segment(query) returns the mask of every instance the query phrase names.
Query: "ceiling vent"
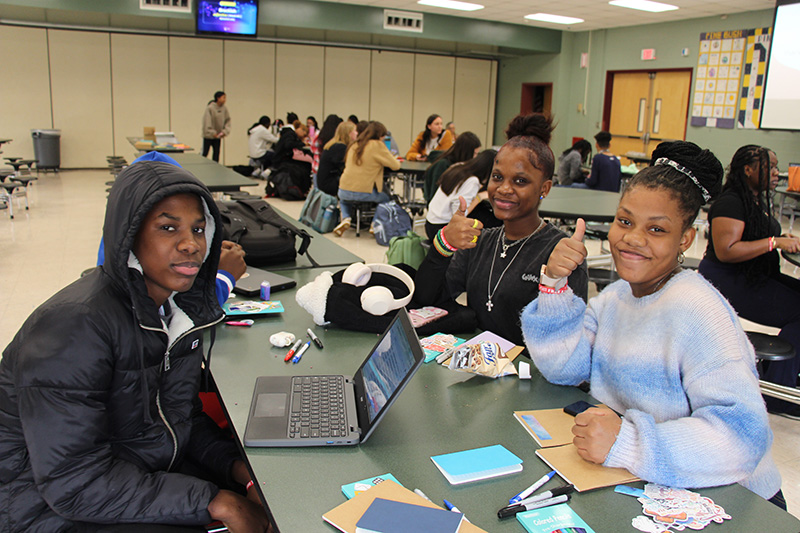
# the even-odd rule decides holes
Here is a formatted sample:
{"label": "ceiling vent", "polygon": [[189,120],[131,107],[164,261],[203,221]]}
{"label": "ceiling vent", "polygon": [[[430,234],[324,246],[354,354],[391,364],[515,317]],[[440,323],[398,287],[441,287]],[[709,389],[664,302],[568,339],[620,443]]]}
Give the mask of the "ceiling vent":
{"label": "ceiling vent", "polygon": [[423,14],[419,13],[389,10],[384,9],[384,21],[383,28],[386,29],[403,31],[421,33],[423,32]]}
{"label": "ceiling vent", "polygon": [[153,10],[177,12],[190,13],[192,12],[192,0],[140,0],[140,9],[147,10]]}

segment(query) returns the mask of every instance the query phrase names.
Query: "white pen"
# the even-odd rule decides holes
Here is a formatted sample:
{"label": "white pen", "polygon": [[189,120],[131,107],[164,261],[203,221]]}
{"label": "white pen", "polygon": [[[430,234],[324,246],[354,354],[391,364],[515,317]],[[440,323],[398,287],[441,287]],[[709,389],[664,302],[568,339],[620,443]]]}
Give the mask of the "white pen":
{"label": "white pen", "polygon": [[573,493],[576,488],[572,485],[565,485],[560,487],[540,493],[519,501],[511,505],[523,505],[540,501],[556,497],[561,495]]}
{"label": "white pen", "polygon": [[420,496],[428,501],[431,501],[424,492],[419,489],[414,489],[414,491],[413,492]]}
{"label": "white pen", "polygon": [[508,504],[515,504],[531,495],[535,491],[546,483],[556,474],[555,469],[549,473],[545,475],[534,483],[529,487],[510,499]]}

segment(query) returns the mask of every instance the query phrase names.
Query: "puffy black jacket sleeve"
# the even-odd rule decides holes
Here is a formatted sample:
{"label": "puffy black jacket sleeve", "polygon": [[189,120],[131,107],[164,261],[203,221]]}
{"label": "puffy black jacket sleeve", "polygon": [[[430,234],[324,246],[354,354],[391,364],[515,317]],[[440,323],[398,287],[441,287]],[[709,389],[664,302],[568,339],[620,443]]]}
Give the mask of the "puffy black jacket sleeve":
{"label": "puffy black jacket sleeve", "polygon": [[228,487],[235,483],[231,475],[233,462],[242,458],[235,443],[202,409],[202,404],[198,398],[194,405],[192,416],[192,425],[191,436],[186,448],[186,457],[202,467],[205,471],[212,475],[212,479],[225,481]]}
{"label": "puffy black jacket sleeve", "polygon": [[19,414],[37,488],[48,505],[61,516],[71,520],[101,523],[139,523],[204,524],[211,520],[206,508],[219,490],[211,483],[177,473],[148,472],[129,462],[115,457],[110,440],[106,406],[112,386],[115,346],[108,332],[115,332],[114,326],[99,314],[92,315],[86,305],[71,304],[53,306],[39,315],[20,342],[17,376]]}
{"label": "puffy black jacket sleeve", "polygon": [[[418,268],[415,278],[415,290],[414,301],[422,306],[440,306],[445,302],[451,302],[466,289],[466,272],[461,271],[467,267],[463,251],[459,251],[452,257],[444,257],[431,245],[425,258]],[[463,281],[460,285],[457,280]]]}

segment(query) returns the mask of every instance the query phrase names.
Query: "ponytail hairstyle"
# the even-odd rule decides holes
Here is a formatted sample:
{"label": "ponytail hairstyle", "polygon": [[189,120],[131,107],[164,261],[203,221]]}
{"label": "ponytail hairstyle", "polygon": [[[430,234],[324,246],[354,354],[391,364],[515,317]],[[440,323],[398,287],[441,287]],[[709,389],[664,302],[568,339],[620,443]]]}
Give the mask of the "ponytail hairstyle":
{"label": "ponytail hairstyle", "polygon": [[294,122],[298,121],[298,117],[296,113],[292,112],[288,112],[287,114],[287,118],[286,123],[289,124],[294,124]]}
{"label": "ponytail hairstyle", "polygon": [[572,151],[576,151],[580,154],[581,158],[581,162],[585,162],[587,158],[592,152],[592,148],[591,143],[584,139],[580,139],[582,140],[577,141],[573,146],[565,150],[561,155],[562,157],[568,155]]}
{"label": "ponytail hairstyle", "polygon": [[449,168],[440,176],[438,184],[444,193],[449,195],[460,187],[468,179],[473,176],[478,177],[482,189],[487,182],[490,175],[497,152],[492,149],[488,149],[481,152],[473,158],[463,163],[456,163]]}
{"label": "ponytail hairstyle", "polygon": [[362,156],[368,142],[374,140],[379,140],[387,133],[387,129],[381,122],[375,121],[370,121],[364,131],[359,134],[353,146],[355,147],[355,161],[357,165],[362,165]]}
{"label": "ponytail hairstyle", "polygon": [[[430,140],[432,136],[429,126],[438,118],[441,116],[437,114],[432,114],[427,118],[426,122],[426,126],[423,132],[422,141],[422,149],[424,150]],[[443,135],[445,130],[443,129],[439,137]]]}
{"label": "ponytail hairstyle", "polygon": [[216,91],[212,100],[209,101],[209,104],[213,103],[218,101],[220,97],[224,96],[226,93],[223,91]]}
{"label": "ponytail hairstyle", "polygon": [[543,173],[544,180],[551,180],[553,175],[555,166],[554,155],[549,144],[554,127],[551,117],[540,113],[532,113],[527,115],[518,115],[510,122],[505,132],[508,139],[504,146],[512,148],[523,148],[529,151],[529,160],[532,165]]}
{"label": "ponytail hairstyle", "polygon": [[702,205],[716,197],[720,193],[723,173],[722,165],[712,152],[693,143],[684,141],[661,142],[653,152],[651,158],[651,166],[640,171],[631,179],[622,196],[637,187],[666,190],[678,203],[683,219],[682,230],[685,231],[691,227]]}
{"label": "ponytail hairstyle", "polygon": [[481,146],[480,139],[473,132],[463,132],[456,140],[453,145],[438,157],[433,163],[442,159],[447,159],[452,164],[468,161],[474,157],[475,150]]}
{"label": "ponytail hairstyle", "polygon": [[268,129],[270,129],[269,128],[271,124],[271,120],[268,116],[264,115],[266,116],[261,116],[260,119],[249,128],[248,129],[247,133],[250,134],[251,132],[256,126],[261,125]]}

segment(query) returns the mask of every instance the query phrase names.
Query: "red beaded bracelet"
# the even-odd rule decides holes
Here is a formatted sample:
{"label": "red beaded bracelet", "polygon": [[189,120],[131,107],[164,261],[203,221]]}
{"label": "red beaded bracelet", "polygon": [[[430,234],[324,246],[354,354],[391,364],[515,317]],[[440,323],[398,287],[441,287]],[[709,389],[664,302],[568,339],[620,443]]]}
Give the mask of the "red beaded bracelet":
{"label": "red beaded bracelet", "polygon": [[251,479],[246,485],[246,493],[251,488],[254,486],[254,481]]}
{"label": "red beaded bracelet", "polygon": [[544,285],[540,284],[539,287],[539,292],[550,294],[560,294],[566,291],[568,285],[566,284],[562,287],[558,289]]}
{"label": "red beaded bracelet", "polygon": [[775,241],[775,237],[774,236],[770,236],[768,242],[769,240],[769,249],[768,251],[770,252],[774,250]]}

